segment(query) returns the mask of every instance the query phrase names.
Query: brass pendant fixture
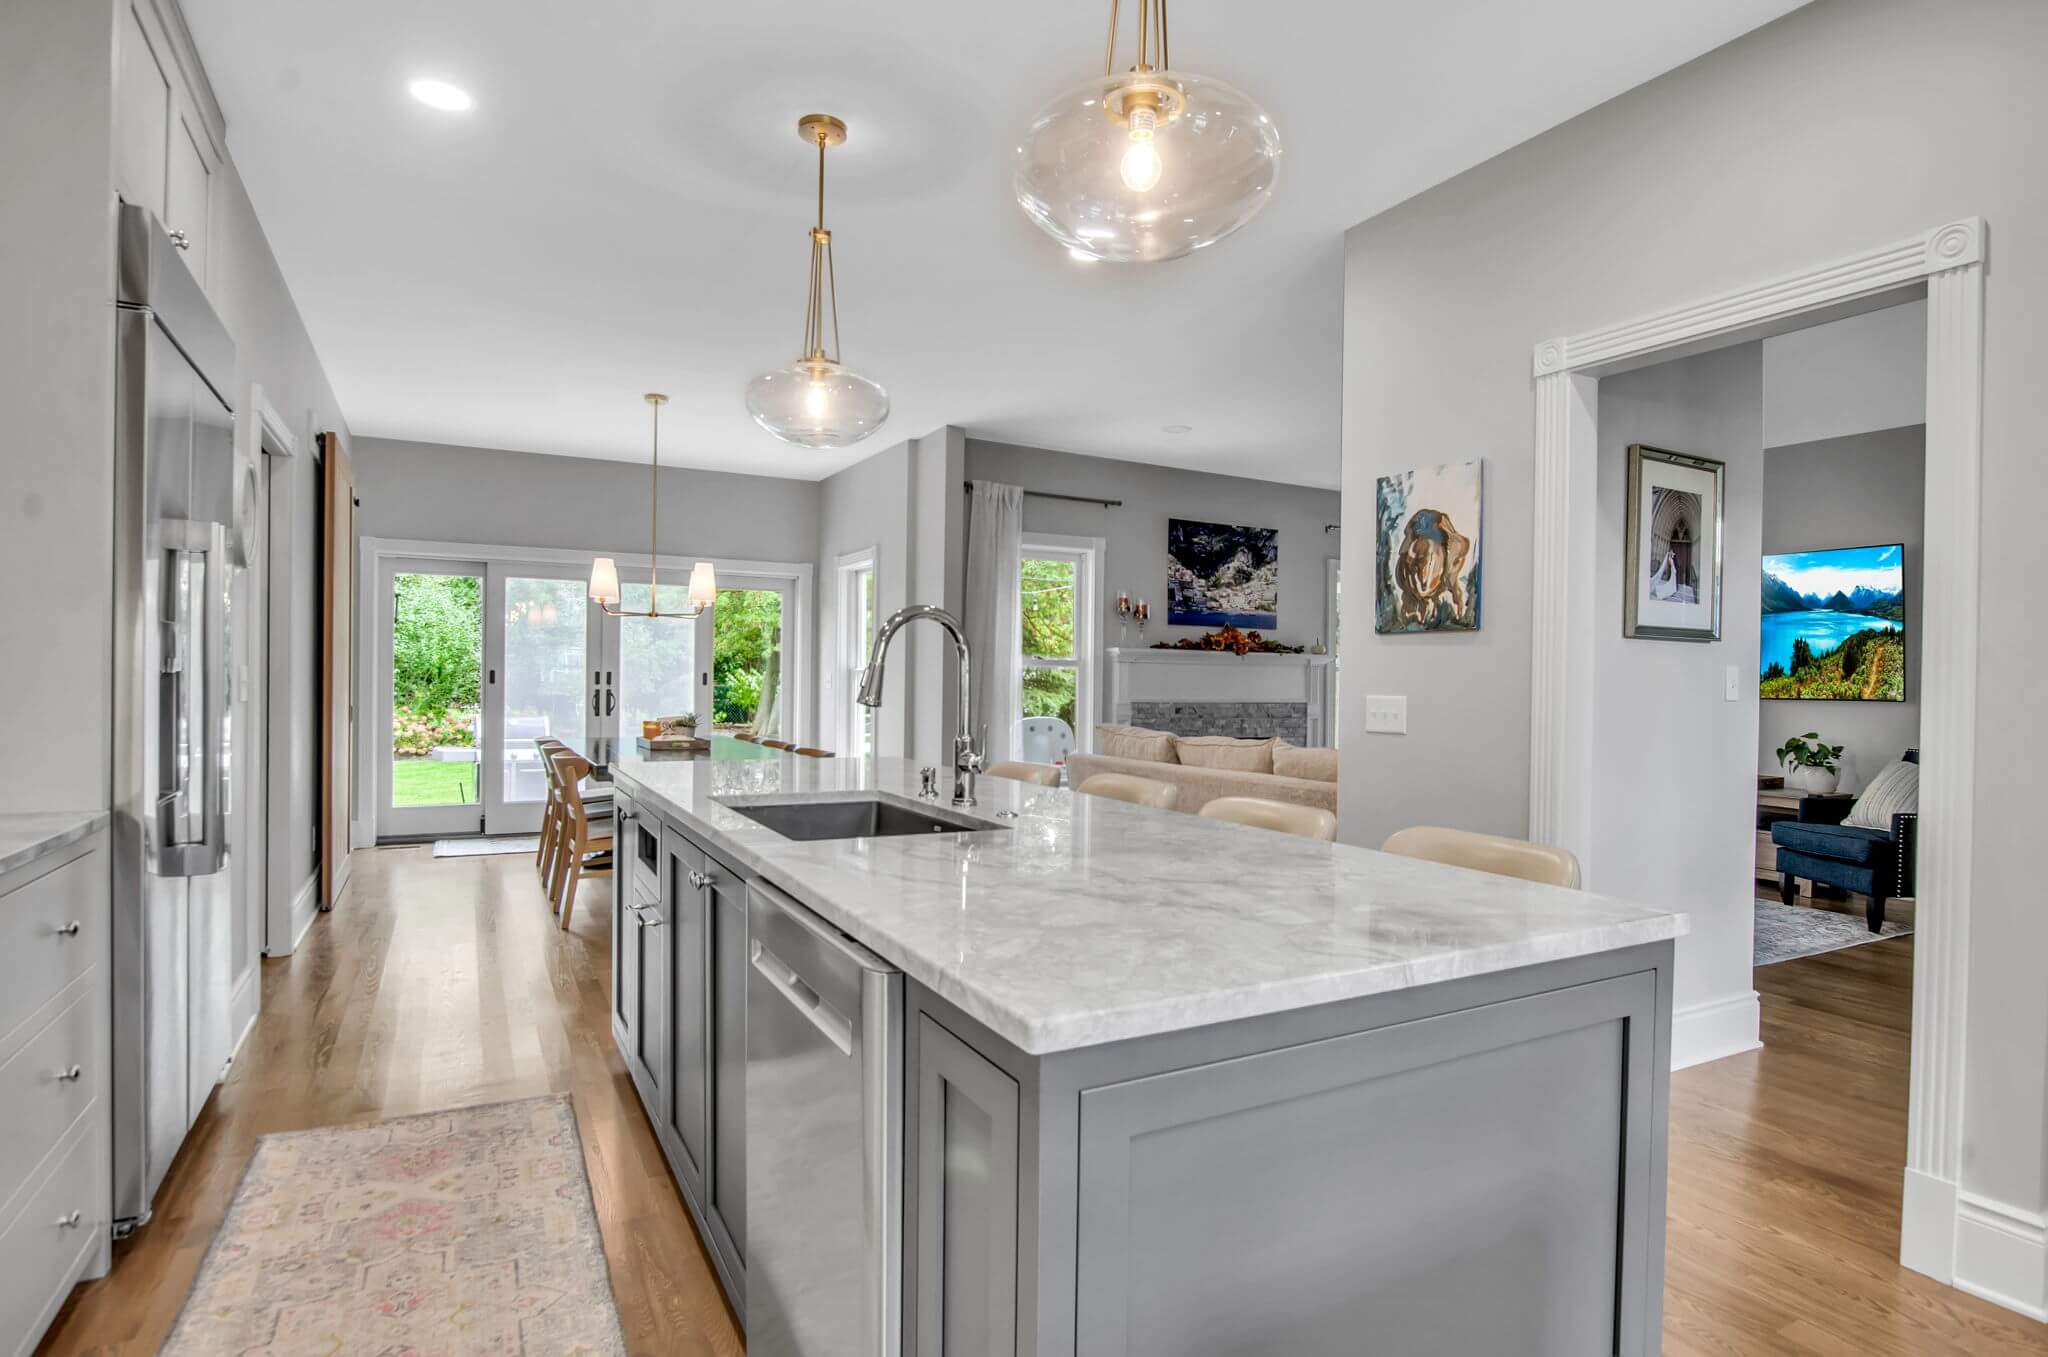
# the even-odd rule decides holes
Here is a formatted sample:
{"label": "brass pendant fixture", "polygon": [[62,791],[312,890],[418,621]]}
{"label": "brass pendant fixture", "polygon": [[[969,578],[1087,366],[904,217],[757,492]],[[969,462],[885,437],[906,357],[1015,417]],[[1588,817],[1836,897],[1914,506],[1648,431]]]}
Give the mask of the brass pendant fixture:
{"label": "brass pendant fixture", "polygon": [[689,578],[687,609],[679,611],[661,611],[658,607],[658,553],[659,425],[660,408],[670,399],[663,393],[647,393],[644,397],[653,413],[650,495],[650,530],[648,607],[642,610],[622,608],[620,582],[615,558],[599,557],[593,560],[588,595],[610,617],[695,619],[715,604],[717,590],[714,564],[702,561],[695,563]]}
{"label": "brass pendant fixture", "polygon": [[1223,81],[1172,68],[1167,31],[1167,0],[1137,0],[1135,63],[1117,70],[1121,0],[1112,0],[1104,74],[1073,89],[1038,112],[1018,148],[1012,185],[1019,205],[1034,222],[1077,257],[1114,262],[1153,262],[1186,256],[1229,235],[1250,220],[1269,200],[1279,172],[1280,138],[1272,120],[1256,102]]}
{"label": "brass pendant fixture", "polygon": [[[802,356],[794,364],[758,375],[749,385],[745,397],[750,415],[762,428],[786,442],[809,448],[838,448],[853,445],[873,433],[887,418],[890,398],[880,385],[844,367],[841,362],[832,235],[823,222],[826,148],[844,143],[847,126],[838,118],[824,114],[809,114],[798,121],[798,136],[818,149],[817,218],[810,232],[810,270]],[[826,345],[826,306],[830,307],[830,349]]]}

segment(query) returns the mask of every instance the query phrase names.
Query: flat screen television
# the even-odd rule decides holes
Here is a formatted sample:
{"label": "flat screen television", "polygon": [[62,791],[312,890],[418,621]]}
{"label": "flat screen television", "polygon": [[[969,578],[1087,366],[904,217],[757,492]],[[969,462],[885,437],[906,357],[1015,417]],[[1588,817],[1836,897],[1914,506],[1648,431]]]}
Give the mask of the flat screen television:
{"label": "flat screen television", "polygon": [[1763,557],[1760,692],[1764,699],[1903,701],[1905,697],[1906,620],[1902,544],[1772,554]]}

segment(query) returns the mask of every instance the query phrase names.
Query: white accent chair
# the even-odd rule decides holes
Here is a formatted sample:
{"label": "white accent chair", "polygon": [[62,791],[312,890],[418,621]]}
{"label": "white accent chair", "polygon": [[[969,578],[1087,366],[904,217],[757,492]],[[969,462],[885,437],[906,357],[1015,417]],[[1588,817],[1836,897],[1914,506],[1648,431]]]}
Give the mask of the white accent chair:
{"label": "white accent chair", "polygon": [[1018,728],[1016,757],[1022,761],[1056,765],[1063,763],[1075,744],[1073,729],[1059,717],[1041,716],[1021,718]]}

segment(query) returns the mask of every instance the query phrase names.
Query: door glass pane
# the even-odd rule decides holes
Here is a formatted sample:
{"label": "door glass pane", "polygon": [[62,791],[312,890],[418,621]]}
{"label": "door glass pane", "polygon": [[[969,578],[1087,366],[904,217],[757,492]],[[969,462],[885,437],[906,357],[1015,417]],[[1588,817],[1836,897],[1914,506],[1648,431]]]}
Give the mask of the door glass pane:
{"label": "door glass pane", "polygon": [[[644,720],[694,714],[696,661],[695,649],[696,623],[695,619],[628,617],[619,620],[619,668],[616,685],[620,707],[618,729],[622,739],[638,738]],[[658,609],[680,612],[688,607],[687,582],[659,586]],[[649,606],[649,585],[629,582],[621,585],[622,608],[645,609]]]}
{"label": "door glass pane", "polygon": [[720,589],[713,621],[713,718],[716,729],[744,729],[767,737],[784,738],[783,703],[781,667],[783,610],[780,590]]}
{"label": "door glass pane", "polygon": [[585,671],[587,585],[576,579],[513,577],[506,579],[505,612],[503,739],[499,742],[503,799],[508,803],[544,801],[547,784],[535,740],[546,735],[565,739],[581,733],[587,688]]}
{"label": "door glass pane", "polygon": [[1076,718],[1078,672],[1074,669],[1024,668],[1022,675],[1023,715],[1027,717],[1044,716],[1058,717],[1072,730],[1078,728]]}
{"label": "door glass pane", "polygon": [[397,807],[474,804],[478,801],[478,746],[482,649],[482,579],[476,575],[395,574],[392,616],[392,804]]}
{"label": "door glass pane", "polygon": [[1075,657],[1075,597],[1076,563],[1071,560],[1045,559],[1024,559],[1021,577],[1022,653],[1028,656],[1068,658]]}

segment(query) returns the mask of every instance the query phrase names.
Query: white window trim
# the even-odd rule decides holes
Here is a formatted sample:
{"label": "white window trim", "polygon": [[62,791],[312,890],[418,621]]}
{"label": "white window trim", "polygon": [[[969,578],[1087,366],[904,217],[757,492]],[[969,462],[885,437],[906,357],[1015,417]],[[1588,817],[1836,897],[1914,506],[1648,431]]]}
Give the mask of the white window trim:
{"label": "white window trim", "polygon": [[1075,657],[1019,657],[1020,668],[1071,668],[1077,672],[1075,751],[1091,752],[1093,728],[1100,718],[1099,703],[1101,660],[1101,604],[1099,584],[1106,557],[1105,538],[1059,534],[1025,532],[1021,540],[1021,556],[1025,559],[1073,559],[1076,564],[1075,594],[1076,602]]}
{"label": "white window trim", "polygon": [[826,675],[827,701],[831,703],[831,726],[838,749],[852,756],[857,750],[858,715],[852,708],[870,637],[860,634],[859,603],[853,591],[861,571],[873,575],[876,604],[880,604],[879,543],[854,551],[842,554],[835,559],[834,598],[836,637],[832,662]]}

